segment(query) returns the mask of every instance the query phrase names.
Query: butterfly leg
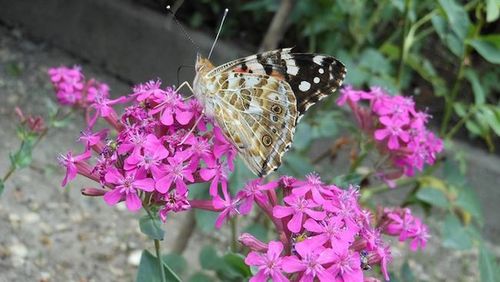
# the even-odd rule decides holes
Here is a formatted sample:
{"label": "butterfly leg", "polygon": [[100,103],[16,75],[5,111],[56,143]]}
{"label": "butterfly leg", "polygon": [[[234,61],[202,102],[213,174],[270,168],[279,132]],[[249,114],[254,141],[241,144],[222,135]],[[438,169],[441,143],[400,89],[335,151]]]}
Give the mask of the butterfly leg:
{"label": "butterfly leg", "polygon": [[182,99],[186,100],[190,98],[194,95],[194,91],[192,87],[188,81],[184,81],[177,89],[176,87],[176,91],[179,91],[181,88],[186,87],[191,91],[192,95],[191,95],[187,97]]}
{"label": "butterfly leg", "polygon": [[201,120],[204,116],[204,115],[203,111],[202,113],[190,130],[184,137],[180,143],[179,145],[183,145],[184,143],[190,135],[195,129]]}

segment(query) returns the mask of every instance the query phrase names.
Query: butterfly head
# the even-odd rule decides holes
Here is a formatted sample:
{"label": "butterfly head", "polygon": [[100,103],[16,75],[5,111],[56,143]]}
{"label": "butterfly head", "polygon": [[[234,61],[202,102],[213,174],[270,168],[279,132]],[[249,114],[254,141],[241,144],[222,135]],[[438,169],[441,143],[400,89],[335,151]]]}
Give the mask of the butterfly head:
{"label": "butterfly head", "polygon": [[195,69],[197,74],[205,74],[207,73],[214,68],[214,66],[210,61],[210,60],[199,53],[197,55],[196,65],[195,63]]}

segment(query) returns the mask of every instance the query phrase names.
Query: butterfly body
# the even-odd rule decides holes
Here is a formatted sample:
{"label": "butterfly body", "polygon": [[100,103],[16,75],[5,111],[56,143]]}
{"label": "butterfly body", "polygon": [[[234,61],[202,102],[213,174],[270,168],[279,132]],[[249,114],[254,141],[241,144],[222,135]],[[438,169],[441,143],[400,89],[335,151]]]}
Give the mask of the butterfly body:
{"label": "butterfly body", "polygon": [[213,118],[222,130],[227,139],[231,141],[237,149],[250,170],[259,176],[264,176],[279,167],[283,155],[288,149],[292,141],[296,125],[301,115],[312,105],[332,92],[339,87],[345,75],[345,67],[338,61],[332,57],[312,54],[290,53],[290,49],[281,49],[255,55],[229,62],[218,67],[214,67],[208,59],[198,56],[196,64],[196,74],[193,84],[194,94],[202,104],[206,115]]}

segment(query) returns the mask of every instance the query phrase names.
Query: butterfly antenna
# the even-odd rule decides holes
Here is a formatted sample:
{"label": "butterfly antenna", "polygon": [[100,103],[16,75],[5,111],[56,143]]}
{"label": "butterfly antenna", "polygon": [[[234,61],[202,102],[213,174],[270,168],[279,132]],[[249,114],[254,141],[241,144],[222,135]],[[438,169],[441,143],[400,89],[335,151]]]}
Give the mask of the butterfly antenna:
{"label": "butterfly antenna", "polygon": [[190,36],[183,26],[178,20],[175,15],[170,5],[167,5],[166,8],[167,12],[169,12],[172,16],[172,18],[182,31],[187,39],[193,44],[197,51],[198,52],[200,52],[201,49],[199,47],[195,42]]}
{"label": "butterfly antenna", "polygon": [[209,54],[207,58],[210,59],[211,55],[213,51],[219,36],[222,29],[223,24],[228,13],[229,9],[227,8],[226,8],[223,15],[218,31],[216,35],[216,37],[212,46],[210,50]]}

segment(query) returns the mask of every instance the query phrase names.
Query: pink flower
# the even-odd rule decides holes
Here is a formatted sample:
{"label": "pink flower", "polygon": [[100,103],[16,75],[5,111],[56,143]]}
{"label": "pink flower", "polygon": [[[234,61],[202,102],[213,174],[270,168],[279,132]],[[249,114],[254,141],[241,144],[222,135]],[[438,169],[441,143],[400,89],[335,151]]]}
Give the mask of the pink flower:
{"label": "pink flower", "polygon": [[421,220],[417,218],[415,218],[414,225],[414,227],[411,233],[411,239],[410,248],[412,251],[416,251],[420,248],[421,249],[425,248],[427,242],[430,237],[430,236],[427,230],[427,226],[421,222]]}
{"label": "pink flower", "polygon": [[167,215],[170,211],[177,212],[188,210],[192,208],[187,198],[187,193],[183,195],[178,193],[177,191],[171,191],[171,192],[167,194],[164,195],[165,205],[160,209],[159,214],[160,219],[164,222],[166,221]]}
{"label": "pink flower", "polygon": [[170,190],[171,186],[173,183],[176,185],[176,189],[179,194],[185,194],[187,191],[187,185],[185,181],[194,182],[193,171],[186,162],[191,155],[192,154],[180,151],[178,152],[172,157],[167,158],[168,163],[160,169],[163,176],[158,179],[156,183],[156,190],[161,193],[165,193]]}
{"label": "pink flower", "polygon": [[307,230],[313,233],[320,234],[318,235],[312,236],[309,238],[315,240],[322,245],[329,241],[332,248],[341,249],[347,249],[354,240],[354,236],[357,234],[357,230],[352,230],[348,228],[340,218],[332,216],[327,218],[319,223],[313,219],[309,219],[305,222],[304,227]]}
{"label": "pink flower", "polygon": [[216,161],[216,157],[207,163],[207,167],[201,169],[200,174],[201,178],[205,181],[211,180],[211,184],[209,190],[209,195],[213,196],[218,194],[218,184],[227,185],[227,169],[221,164]]}
{"label": "pink flower", "polygon": [[184,103],[179,95],[174,92],[170,95],[166,95],[164,101],[161,101],[157,109],[161,110],[161,115],[160,119],[161,123],[168,126],[173,125],[175,120],[182,125],[187,125],[192,119],[194,115],[189,106]]}
{"label": "pink flower", "polygon": [[[411,97],[397,96],[391,96],[383,91],[380,87],[373,87],[368,91],[354,90],[347,86],[343,91],[345,98],[349,100],[348,104],[361,128],[367,135],[372,136],[377,148],[386,161],[390,162],[390,166],[382,165],[387,171],[380,171],[376,173],[383,176],[382,180],[392,185],[394,179],[398,178],[404,174],[408,176],[413,176],[416,169],[421,171],[425,164],[433,164],[437,154],[443,149],[441,140],[425,128],[429,118],[428,113],[416,111],[414,102]],[[362,100],[370,100],[369,105],[361,104]],[[397,169],[397,173],[392,173],[393,169]],[[352,96],[352,99],[346,98]]]}
{"label": "pink flower", "polygon": [[330,188],[323,184],[318,174],[311,173],[306,176],[306,181],[296,181],[294,184],[293,194],[300,196],[306,195],[306,193],[310,192],[313,198],[316,203],[321,204],[326,201],[325,196],[332,196],[333,194]]}
{"label": "pink flower", "polygon": [[199,160],[202,159],[207,163],[213,163],[215,160],[213,155],[211,146],[209,142],[210,141],[203,137],[197,137],[192,135],[183,143],[191,146],[186,150],[192,153],[193,164],[198,165]]}
{"label": "pink flower", "polygon": [[390,281],[389,272],[387,268],[388,263],[392,260],[392,256],[391,254],[390,247],[385,245],[379,245],[375,250],[375,251],[370,253],[369,256],[368,263],[372,265],[377,264],[379,264],[383,275],[385,280]]}
{"label": "pink flower", "polygon": [[249,280],[252,282],[265,282],[271,279],[273,281],[284,282],[290,280],[284,276],[282,272],[282,259],[280,256],[283,250],[283,244],[278,241],[271,241],[268,245],[267,253],[265,254],[258,252],[253,251],[248,254],[245,260],[246,265],[254,266],[258,267],[258,272]]}
{"label": "pink flower", "polygon": [[394,150],[400,148],[400,144],[399,140],[404,142],[408,142],[410,137],[409,133],[402,128],[404,124],[402,121],[389,118],[385,116],[380,118],[381,123],[386,126],[385,128],[376,130],[374,135],[375,139],[381,141],[388,137],[388,149]]}
{"label": "pink flower", "polygon": [[355,282],[363,280],[363,273],[360,266],[360,258],[359,253],[351,251],[347,249],[340,249],[336,248],[334,263],[330,266],[329,270],[336,279],[335,281],[344,282]]}
{"label": "pink flower", "polygon": [[292,232],[297,233],[302,229],[302,224],[305,214],[312,218],[317,220],[321,220],[325,218],[325,212],[323,211],[315,210],[321,205],[311,200],[305,199],[304,197],[300,197],[294,194],[284,198],[284,202],[288,205],[286,206],[275,206],[273,209],[273,216],[277,218],[283,218],[292,215],[292,217],[289,221],[287,225],[288,229]]}
{"label": "pink flower", "polygon": [[222,156],[226,156],[228,160],[229,167],[232,171],[234,167],[233,161],[236,156],[237,152],[235,148],[224,136],[221,129],[218,127],[214,127],[214,134],[215,138],[214,147],[213,151],[216,158],[221,158]]}
{"label": "pink flower", "polygon": [[109,130],[108,129],[104,129],[94,133],[89,129],[82,132],[81,131],[81,135],[78,140],[83,142],[87,149],[97,144],[106,138],[107,135]]}
{"label": "pink flower", "polygon": [[267,195],[263,193],[265,191],[274,190],[278,186],[278,182],[270,182],[266,184],[262,185],[262,181],[261,177],[251,181],[247,183],[243,189],[238,194],[238,198],[240,198],[242,203],[240,207],[240,211],[242,214],[246,214],[250,213],[252,206],[254,201],[257,201],[262,206],[266,205],[268,201]]}
{"label": "pink flower", "polygon": [[349,101],[356,102],[360,100],[364,92],[362,91],[357,91],[353,89],[350,85],[349,85],[340,90],[341,94],[337,100],[336,102],[338,106],[342,106],[347,102]]}
{"label": "pink flower", "polygon": [[221,211],[215,222],[215,227],[219,229],[225,221],[239,213],[238,209],[239,199],[236,198],[232,200],[226,186],[222,184],[222,188],[224,199],[222,199],[219,195],[215,195],[212,200],[213,207],[216,209]]}
{"label": "pink flower", "polygon": [[401,212],[390,212],[386,214],[387,218],[388,218],[388,222],[384,230],[387,234],[392,235],[399,235],[399,240],[404,241],[408,238],[412,230],[414,222],[413,223],[414,219],[409,209],[405,209]]}
{"label": "pink flower", "polygon": [[106,182],[116,185],[114,189],[108,192],[104,196],[104,200],[110,205],[114,205],[120,201],[125,197],[126,206],[131,211],[138,211],[142,206],[141,200],[138,195],[137,190],[149,192],[153,191],[155,184],[153,179],[145,177],[147,175],[137,170],[131,171],[125,171],[125,176],[115,168],[111,166],[105,176]]}
{"label": "pink flower", "polygon": [[152,172],[154,177],[158,179],[161,174],[160,169],[162,162],[169,154],[168,150],[164,146],[160,140],[153,134],[147,135],[143,144],[143,148],[142,153],[138,150],[134,150],[132,154],[126,159],[124,168],[128,170],[132,169],[141,168]]}
{"label": "pink flower", "polygon": [[78,171],[77,166],[78,164],[83,162],[91,157],[91,153],[88,149],[85,152],[79,155],[75,156],[72,155],[72,152],[68,152],[65,156],[61,155],[59,159],[60,164],[66,167],[66,174],[61,184],[64,188],[68,182],[69,181],[73,180],[76,176]]}
{"label": "pink flower", "polygon": [[256,238],[252,235],[248,233],[243,233],[243,234],[239,236],[238,241],[243,245],[255,252],[266,252],[268,249],[268,245]]}
{"label": "pink flower", "polygon": [[333,250],[329,248],[323,248],[314,244],[309,240],[308,240],[295,244],[295,249],[298,255],[299,256],[289,256],[282,259],[282,266],[283,270],[288,273],[293,273],[300,272],[299,281],[313,281],[316,277],[320,281],[335,281],[335,276],[326,269],[325,265],[328,265],[335,261],[336,256]]}
{"label": "pink flower", "polygon": [[156,102],[156,103],[160,103],[169,97],[176,95],[171,95],[171,93],[161,89],[161,81],[159,80],[154,81],[152,80],[137,86],[133,90],[134,93],[131,96],[136,98],[137,101],[141,102],[145,100],[150,99]]}
{"label": "pink flower", "polygon": [[94,115],[88,119],[88,123],[89,127],[93,127],[98,117],[109,118],[117,119],[117,115],[115,111],[111,106],[117,104],[123,103],[126,101],[126,97],[123,96],[113,100],[108,99],[102,95],[96,96],[93,104],[89,107],[92,108],[96,111]]}

